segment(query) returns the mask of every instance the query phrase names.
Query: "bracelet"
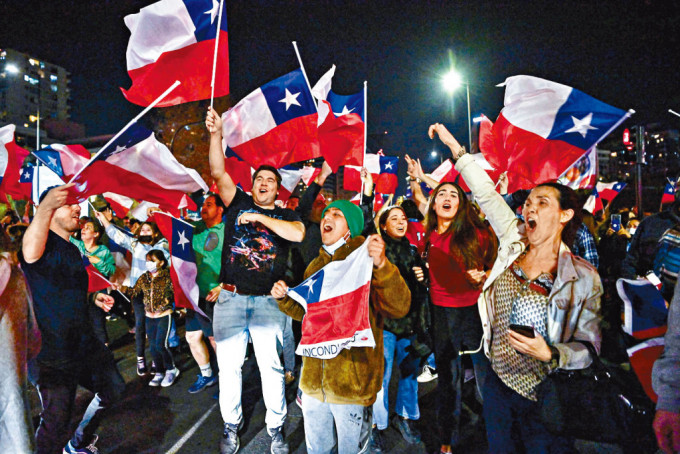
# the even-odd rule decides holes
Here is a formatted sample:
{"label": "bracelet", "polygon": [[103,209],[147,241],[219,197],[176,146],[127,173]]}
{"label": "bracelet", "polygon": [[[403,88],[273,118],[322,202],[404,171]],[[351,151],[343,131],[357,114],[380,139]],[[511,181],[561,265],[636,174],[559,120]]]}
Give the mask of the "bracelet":
{"label": "bracelet", "polygon": [[461,146],[458,151],[458,153],[453,153],[453,157],[456,161],[465,154],[467,153],[467,152],[464,146]]}
{"label": "bracelet", "polygon": [[406,178],[407,183],[408,182],[412,182],[414,181],[418,183],[419,184],[421,183],[421,179],[420,178],[416,178],[408,176]]}

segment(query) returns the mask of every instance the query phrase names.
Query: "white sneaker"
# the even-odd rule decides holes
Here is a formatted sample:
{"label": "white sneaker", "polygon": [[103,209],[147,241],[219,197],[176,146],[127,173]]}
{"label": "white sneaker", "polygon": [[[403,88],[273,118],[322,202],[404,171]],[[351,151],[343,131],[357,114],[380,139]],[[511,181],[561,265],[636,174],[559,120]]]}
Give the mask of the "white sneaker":
{"label": "white sneaker", "polygon": [[180,373],[179,369],[175,367],[175,368],[170,370],[166,370],[165,375],[160,385],[160,386],[164,387],[168,387],[172,385],[176,380],[178,377]]}
{"label": "white sneaker", "polygon": [[160,373],[156,373],[153,378],[149,383],[149,386],[156,387],[160,386],[164,378],[164,375]]}
{"label": "white sneaker", "polygon": [[438,376],[436,369],[433,368],[428,365],[425,365],[421,373],[417,378],[417,382],[420,383],[426,383],[431,381],[437,378]]}

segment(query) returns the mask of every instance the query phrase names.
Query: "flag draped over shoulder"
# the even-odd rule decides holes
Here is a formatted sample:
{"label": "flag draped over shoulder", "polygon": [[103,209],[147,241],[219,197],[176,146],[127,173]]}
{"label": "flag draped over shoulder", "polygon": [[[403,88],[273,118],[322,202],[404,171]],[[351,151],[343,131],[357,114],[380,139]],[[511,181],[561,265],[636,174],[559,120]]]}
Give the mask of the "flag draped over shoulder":
{"label": "flag draped over shoulder", "polygon": [[296,350],[297,355],[326,359],[336,357],[343,348],[364,347],[375,347],[375,340],[372,333],[369,317],[369,303],[370,285],[373,267],[373,261],[368,254],[367,241],[345,259],[331,262],[297,286],[288,290],[288,295],[302,305],[306,312],[302,322],[302,338]]}
{"label": "flag draped over shoulder", "polygon": [[31,193],[26,190],[31,188],[21,184],[20,180],[23,162],[30,152],[16,145],[14,139],[15,125],[8,125],[0,128],[0,200],[5,200],[7,195],[18,199],[29,198]]}
{"label": "flag draped over shoulder", "polygon": [[[490,129],[480,127],[480,146],[487,160],[496,170],[508,172],[509,192],[531,188],[540,183],[555,180],[622,121],[629,116],[629,112],[610,106],[572,87],[531,76],[520,75],[508,78],[503,84],[505,88],[504,107],[495,123]],[[491,137],[483,136],[490,131]]]}
{"label": "flag draped over shoulder", "polygon": [[301,69],[297,69],[260,87],[248,95],[222,115],[223,125],[223,149],[229,148],[256,170],[260,165],[265,164],[280,168],[287,164],[309,160],[320,156],[317,127],[318,114],[313,98]]}
{"label": "flag draped over shoulder", "polygon": [[74,180],[76,184],[73,193],[80,202],[90,195],[112,192],[137,199],[159,204],[163,208],[177,215],[180,208],[196,209],[195,203],[185,194],[201,190],[207,191],[208,187],[196,171],[181,165],[164,145],[156,140],[152,132],[134,122],[128,129],[104,149],[100,150]]}
{"label": "flag draped over shoulder", "polygon": [[320,150],[321,154],[334,172],[342,165],[363,166],[365,131],[365,97],[363,91],[350,95],[341,95],[334,93],[331,89],[332,80],[335,70],[335,64],[318,82],[312,89],[312,95],[320,101],[318,118]]}
{"label": "flag draped over shoulder", "polygon": [[[371,173],[374,184],[374,191],[383,194],[394,194],[398,185],[397,170],[398,172],[398,157],[386,156],[375,154],[366,154],[364,161],[364,167]],[[347,165],[344,169],[344,180],[343,185],[346,190],[361,191],[361,176],[360,178],[361,167]]]}
{"label": "flag draped over shoulder", "polygon": [[196,282],[197,270],[195,256],[192,244],[194,227],[187,223],[163,212],[155,212],[153,218],[164,237],[168,240],[171,259],[170,268],[171,279],[175,290],[175,301],[178,307],[190,308],[205,316],[205,314],[198,306],[199,290]]}
{"label": "flag draped over shoulder", "polygon": [[[126,54],[128,73],[132,81],[132,87],[127,90],[121,89],[128,101],[146,107],[165,91],[168,86],[179,80],[182,84],[156,106],[163,107],[210,98],[212,73],[220,2],[216,0],[162,0],[141,9],[139,13],[126,16],[125,23],[131,33]],[[226,96],[229,92],[228,37],[226,15],[223,10],[220,26],[217,62],[215,77],[215,97]]]}

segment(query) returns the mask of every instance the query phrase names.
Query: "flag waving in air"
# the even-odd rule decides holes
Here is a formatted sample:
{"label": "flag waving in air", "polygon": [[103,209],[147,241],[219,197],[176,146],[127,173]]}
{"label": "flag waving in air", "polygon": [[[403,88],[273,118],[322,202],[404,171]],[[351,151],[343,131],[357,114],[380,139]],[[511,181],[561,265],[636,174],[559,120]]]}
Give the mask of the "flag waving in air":
{"label": "flag waving in air", "polygon": [[335,64],[331,69],[322,77],[312,89],[312,94],[320,101],[318,122],[319,126],[319,137],[321,153],[334,172],[342,165],[349,165],[362,166],[364,153],[365,121],[365,95],[364,91],[350,95],[341,95],[334,93],[331,89],[331,84],[335,69]]}
{"label": "flag waving in air", "polygon": [[350,254],[346,259],[331,262],[297,286],[288,290],[288,295],[302,305],[306,312],[302,322],[302,338],[296,350],[297,355],[326,359],[336,357],[343,348],[364,347],[376,347],[369,319],[369,301],[370,285],[373,268],[373,262],[367,251],[368,239],[364,244]]}
{"label": "flag waving in air", "polygon": [[199,288],[196,282],[197,270],[196,262],[192,244],[194,227],[189,224],[166,213],[160,212],[155,212],[153,218],[162,234],[169,242],[169,248],[171,257],[170,270],[171,278],[175,292],[175,299],[177,306],[193,309],[200,314],[205,316],[204,312],[198,307]]}
{"label": "flag waving in air", "polygon": [[76,183],[74,191],[79,201],[91,195],[109,192],[159,204],[162,208],[178,214],[178,208],[196,209],[195,203],[185,194],[201,190],[207,191],[208,187],[196,171],[181,165],[164,145],[156,140],[152,132],[134,122],[130,127],[108,146],[99,151],[72,181]]}
{"label": "flag waving in air", "polygon": [[610,202],[625,188],[626,184],[625,182],[613,182],[609,183],[597,182],[596,187],[600,197],[608,202]]}
{"label": "flag waving in air", "polygon": [[597,161],[597,152],[596,148],[593,148],[589,151],[563,174],[558,180],[559,183],[566,185],[574,189],[590,189],[594,187],[596,183],[598,174]]}
{"label": "flag waving in air", "polygon": [[661,205],[672,203],[675,201],[676,186],[677,184],[675,181],[669,180],[664,189],[661,201]]}
{"label": "flag waving in air", "polygon": [[584,204],[583,208],[593,214],[604,209],[603,203],[601,198],[596,187],[591,190],[592,191],[590,195]]}
{"label": "flag waving in air", "polygon": [[181,85],[156,106],[163,107],[210,98],[213,63],[218,26],[220,22],[218,53],[215,77],[215,97],[226,96],[229,92],[229,76],[227,22],[224,10],[220,21],[220,0],[162,0],[143,8],[137,13],[125,17],[125,23],[131,33],[126,54],[128,73],[132,81],[132,87],[127,90],[121,89],[128,101],[146,107],[176,80],[181,80]]}
{"label": "flag waving in air", "polygon": [[[487,160],[497,171],[508,171],[509,193],[521,189],[528,189],[540,183],[555,180],[632,113],[608,105],[576,89],[557,83],[531,76],[520,75],[509,78],[502,84],[505,88],[504,108],[490,130],[492,137],[480,137],[480,145]],[[484,134],[487,128],[480,128],[480,134]]]}
{"label": "flag waving in air", "polygon": [[[398,168],[398,157],[386,156],[375,154],[366,154],[364,162],[364,166],[372,176],[374,184],[374,191],[383,194],[394,194],[398,184],[397,174]],[[355,166],[345,166],[344,171],[344,187],[346,190],[361,191],[361,167]]]}
{"label": "flag waving in air", "polygon": [[301,69],[297,69],[262,86],[251,93],[222,115],[223,125],[223,148],[229,147],[240,157],[256,169],[261,165],[265,164],[280,168],[287,164],[304,161],[320,156],[317,129],[317,110],[311,93]]}
{"label": "flag waving in air", "polygon": [[69,145],[53,144],[31,153],[43,164],[64,180],[68,180],[87,164],[91,157],[90,153],[86,148],[81,145]]}

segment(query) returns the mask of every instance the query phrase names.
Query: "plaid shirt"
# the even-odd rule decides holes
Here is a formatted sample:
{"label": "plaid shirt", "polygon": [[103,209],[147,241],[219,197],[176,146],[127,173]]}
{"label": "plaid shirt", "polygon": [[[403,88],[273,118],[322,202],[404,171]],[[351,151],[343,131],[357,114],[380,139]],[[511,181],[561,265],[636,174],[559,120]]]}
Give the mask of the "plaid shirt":
{"label": "plaid shirt", "polygon": [[593,236],[590,232],[586,225],[582,223],[576,233],[576,238],[571,250],[573,254],[581,257],[590,263],[597,269],[599,266],[599,256],[596,247],[595,241]]}

